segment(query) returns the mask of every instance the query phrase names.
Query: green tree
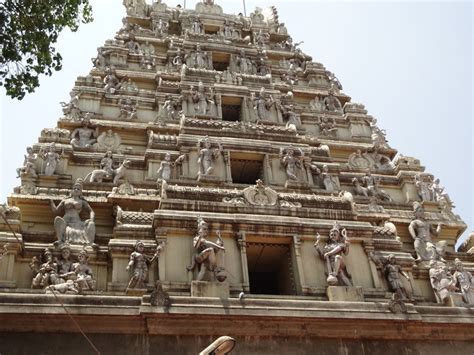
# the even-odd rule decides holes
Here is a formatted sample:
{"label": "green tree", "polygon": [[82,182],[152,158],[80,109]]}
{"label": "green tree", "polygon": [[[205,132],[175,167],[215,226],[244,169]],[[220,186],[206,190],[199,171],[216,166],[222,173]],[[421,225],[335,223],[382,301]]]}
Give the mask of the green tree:
{"label": "green tree", "polygon": [[60,70],[62,58],[54,46],[62,30],[68,28],[75,33],[81,23],[88,23],[92,21],[92,9],[88,0],[0,0],[0,86],[4,86],[8,96],[21,100],[27,92],[33,92],[39,85],[39,75],[44,74],[50,76],[52,72]]}

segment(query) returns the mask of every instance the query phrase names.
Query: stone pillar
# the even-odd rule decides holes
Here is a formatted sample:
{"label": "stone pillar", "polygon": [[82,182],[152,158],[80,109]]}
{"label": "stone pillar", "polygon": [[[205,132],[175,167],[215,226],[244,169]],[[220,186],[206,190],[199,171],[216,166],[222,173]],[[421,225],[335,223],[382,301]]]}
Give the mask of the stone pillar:
{"label": "stone pillar", "polygon": [[264,161],[264,181],[266,185],[270,185],[274,183],[273,178],[273,174],[272,170],[271,159],[269,155],[267,154],[265,154]]}
{"label": "stone pillar", "polygon": [[163,228],[157,228],[155,231],[155,237],[157,245],[158,245],[162,244],[163,248],[159,256],[157,263],[157,273],[156,271],[157,276],[157,280],[161,281],[165,281],[166,279],[166,254],[165,249],[167,241],[167,230]]}
{"label": "stone pillar", "polygon": [[232,183],[231,163],[230,158],[230,153],[229,151],[225,151],[224,153],[223,151],[223,156],[225,167],[225,181],[229,183]]}
{"label": "stone pillar", "polygon": [[246,236],[245,232],[239,232],[237,238],[238,246],[240,250],[241,260],[242,273],[243,283],[243,290],[246,294],[250,292],[250,283],[249,278],[248,265],[246,249]]}
{"label": "stone pillar", "polygon": [[301,236],[297,235],[293,235],[293,244],[295,253],[296,265],[297,274],[299,279],[299,282],[298,282],[301,287],[301,292],[305,295],[307,295],[309,290],[307,285],[306,284],[304,272],[304,267],[301,255],[301,245],[302,243]]}
{"label": "stone pillar", "polygon": [[[5,240],[5,242],[0,245],[0,254],[4,254],[0,258],[0,288],[17,288],[15,273],[15,260],[18,254],[21,250],[21,244],[15,239],[13,235],[8,235],[4,239],[0,232],[0,240]],[[21,240],[21,235],[17,234],[17,235]]]}

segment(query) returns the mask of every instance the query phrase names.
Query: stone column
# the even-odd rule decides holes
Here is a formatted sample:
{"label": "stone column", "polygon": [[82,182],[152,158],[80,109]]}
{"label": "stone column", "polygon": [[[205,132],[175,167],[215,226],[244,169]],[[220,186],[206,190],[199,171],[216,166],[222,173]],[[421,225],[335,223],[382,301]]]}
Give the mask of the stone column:
{"label": "stone column", "polygon": [[246,236],[245,232],[239,232],[237,238],[238,246],[240,250],[241,260],[242,271],[243,285],[243,290],[246,294],[250,292],[250,283],[249,278],[248,265],[246,249]]}
{"label": "stone column", "polygon": [[157,228],[155,231],[155,237],[157,245],[158,245],[162,244],[163,248],[159,256],[157,263],[157,280],[161,281],[165,281],[166,279],[166,254],[165,250],[167,241],[167,230],[163,228]]}
{"label": "stone column", "polygon": [[306,285],[304,273],[304,267],[301,255],[301,246],[302,242],[301,237],[300,235],[294,235],[293,238],[293,245],[295,253],[296,265],[297,274],[299,279],[299,283],[301,287],[301,290],[304,295],[307,295],[309,290],[307,285]]}
{"label": "stone column", "polygon": [[232,178],[230,157],[230,153],[229,151],[225,151],[224,153],[223,151],[223,156],[225,167],[225,178],[226,182],[231,183],[232,183]]}
{"label": "stone column", "polygon": [[270,185],[274,183],[273,178],[272,166],[271,161],[269,154],[265,154],[264,161],[264,181],[266,185]]}

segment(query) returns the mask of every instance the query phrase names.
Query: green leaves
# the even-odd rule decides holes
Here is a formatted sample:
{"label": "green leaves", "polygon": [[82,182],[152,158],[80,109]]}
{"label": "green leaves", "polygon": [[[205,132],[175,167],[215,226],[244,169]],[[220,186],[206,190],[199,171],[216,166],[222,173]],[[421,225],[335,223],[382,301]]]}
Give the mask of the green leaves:
{"label": "green leaves", "polygon": [[0,2],[0,86],[4,87],[8,96],[21,100],[27,92],[32,93],[39,85],[39,76],[42,74],[50,76],[54,72],[62,69],[62,58],[53,45],[57,42],[59,34],[66,28],[76,32],[81,23],[88,23],[92,21],[92,9],[88,0],[5,0]]}

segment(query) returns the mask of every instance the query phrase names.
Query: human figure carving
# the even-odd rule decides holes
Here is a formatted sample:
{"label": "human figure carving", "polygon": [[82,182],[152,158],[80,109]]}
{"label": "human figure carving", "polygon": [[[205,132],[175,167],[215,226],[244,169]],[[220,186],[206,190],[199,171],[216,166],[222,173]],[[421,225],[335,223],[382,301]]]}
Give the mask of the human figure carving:
{"label": "human figure carving", "polygon": [[429,263],[429,272],[430,282],[436,298],[437,302],[441,304],[445,304],[448,301],[450,293],[456,291],[456,281],[451,274],[448,269],[445,263],[439,260],[431,259]]}
{"label": "human figure carving", "polygon": [[337,112],[342,113],[342,107],[341,103],[337,97],[338,96],[335,96],[334,90],[330,89],[328,95],[323,100],[324,107],[326,111],[333,112]]}
{"label": "human figure carving", "polygon": [[392,199],[389,194],[379,187],[379,181],[373,176],[372,175],[370,171],[368,171],[364,177],[362,179],[363,185],[367,190],[369,196],[373,196],[383,201],[392,201]]}
{"label": "human figure carving", "polygon": [[332,192],[340,190],[340,187],[337,179],[329,173],[329,169],[327,165],[325,164],[324,163],[321,173],[321,177],[325,190],[329,192]]}
{"label": "human figure carving", "polygon": [[115,74],[113,69],[112,68],[108,68],[106,72],[107,73],[103,80],[104,84],[104,88],[105,92],[109,94],[113,94],[118,90],[120,89],[121,85],[120,81],[119,80]]}
{"label": "human figure carving", "polygon": [[455,271],[453,277],[456,282],[456,286],[461,292],[463,300],[465,303],[470,305],[474,304],[474,279],[471,273],[465,270],[463,265],[460,259],[456,258],[454,263],[455,265]]}
{"label": "human figure carving", "polygon": [[390,254],[387,258],[376,258],[374,254],[372,253],[369,255],[376,265],[381,268],[384,275],[389,285],[390,291],[394,292],[399,296],[401,300],[408,300],[412,299],[411,293],[406,289],[402,281],[400,276],[403,276],[408,282],[410,279],[409,275],[406,272],[402,270],[400,265],[397,264],[396,259],[394,254]]}
{"label": "human figure carving", "polygon": [[61,107],[62,105],[63,112],[66,116],[73,120],[78,120],[81,116],[81,110],[79,107],[79,101],[80,93],[77,93],[73,91],[71,91],[70,96],[70,100],[68,103],[64,102],[60,102]]}
{"label": "human figure carving", "polygon": [[321,237],[318,232],[314,246],[320,256],[325,262],[327,278],[327,284],[333,286],[337,285],[348,286],[352,286],[351,276],[348,272],[342,255],[348,255],[350,242],[347,237],[347,233],[344,227],[341,231],[341,227],[336,221],[329,233],[329,241],[323,246],[321,246]]}
{"label": "human figure carving", "polygon": [[263,121],[267,121],[268,119],[268,115],[272,107],[275,103],[274,99],[271,95],[267,95],[263,86],[255,99],[255,103],[254,108],[256,112],[257,116],[257,122]]}
{"label": "human figure carving", "polygon": [[294,181],[298,180],[298,171],[303,170],[303,162],[304,154],[301,149],[296,150],[292,147],[290,147],[286,149],[280,149],[280,163],[284,166],[286,174],[288,179]]}
{"label": "human figure carving", "polygon": [[50,176],[54,175],[56,173],[57,165],[61,158],[61,155],[56,152],[56,148],[55,143],[51,143],[49,147],[48,151],[42,149],[40,150],[40,154],[43,159],[45,168],[44,167],[44,171],[45,175]]}
{"label": "human figure carving", "polygon": [[26,149],[27,153],[24,157],[24,161],[22,167],[16,169],[17,173],[17,178],[18,178],[22,175],[32,175],[30,176],[35,177],[37,176],[36,167],[36,163],[38,156],[38,155],[33,152],[33,148],[31,147],[27,147]]}
{"label": "human figure carving", "polygon": [[90,122],[89,113],[82,119],[82,127],[75,129],[71,134],[71,146],[76,147],[85,148],[90,147],[96,143],[97,143],[98,133],[98,127],[95,129],[90,128]]}
{"label": "human figure carving", "polygon": [[[64,213],[62,217],[56,215],[54,222],[54,226],[56,233],[57,243],[62,244],[66,243],[73,244],[93,245],[95,237],[95,214],[89,204],[84,198],[82,194],[82,180],[79,178],[73,186],[70,196],[64,199],[56,206],[52,199],[50,202],[50,206],[54,214]],[[82,221],[79,214],[83,211],[88,212],[89,214],[89,219]]]}
{"label": "human figure carving", "polygon": [[39,263],[40,263],[36,257],[33,258],[30,264],[30,267],[33,271],[35,275],[32,280],[31,288],[35,289],[40,288],[44,288],[50,285],[55,284],[59,282],[58,272],[58,268],[57,264],[53,259],[53,255],[49,249],[45,249],[42,256],[42,263],[40,266]]}
{"label": "human figure carving", "polygon": [[171,157],[170,153],[166,153],[165,156],[164,160],[160,161],[160,166],[157,172],[158,177],[158,181],[159,180],[169,181],[171,178],[171,174],[172,168],[177,164],[181,164],[184,160],[186,155],[182,155],[177,158],[174,162],[171,161]]}
{"label": "human figure carving", "polygon": [[205,137],[205,139],[199,142],[199,147],[200,147],[198,160],[197,161],[199,169],[198,175],[209,175],[213,172],[214,168],[214,163],[218,156],[223,153],[223,149],[222,145],[218,142],[218,149],[211,149],[211,143],[209,137]]}
{"label": "human figure carving", "polygon": [[193,241],[193,245],[194,253],[191,265],[186,269],[190,271],[194,270],[197,265],[199,270],[196,280],[201,281],[203,280],[207,272],[211,272],[219,282],[223,282],[226,278],[226,276],[223,261],[223,252],[225,252],[224,244],[219,231],[216,232],[217,236],[217,240],[215,243],[207,240],[209,232],[208,224],[201,218],[198,219],[198,232]]}
{"label": "human figure carving", "polygon": [[152,258],[147,257],[144,252],[145,248],[143,241],[137,241],[134,248],[135,249],[130,256],[130,260],[125,270],[131,270],[132,276],[126,289],[146,289],[146,284],[148,277],[148,273],[149,267],[158,257],[163,247],[160,243],[157,247],[155,253]]}

